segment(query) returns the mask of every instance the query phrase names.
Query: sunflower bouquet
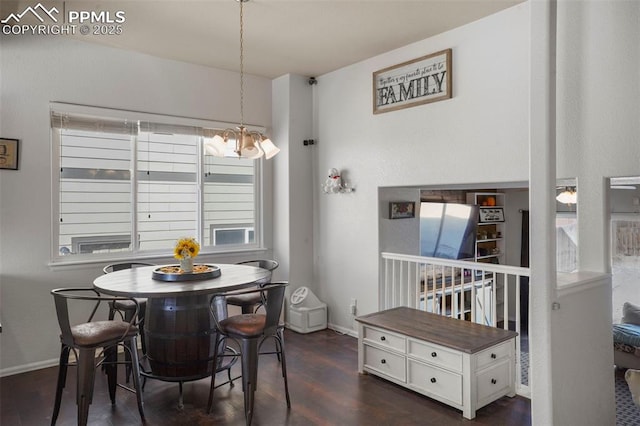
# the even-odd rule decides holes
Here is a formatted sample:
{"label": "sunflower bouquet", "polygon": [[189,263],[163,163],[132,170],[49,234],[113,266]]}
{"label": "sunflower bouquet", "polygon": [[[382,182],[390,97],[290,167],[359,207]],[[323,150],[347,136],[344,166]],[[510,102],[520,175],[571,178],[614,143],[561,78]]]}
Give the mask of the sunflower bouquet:
{"label": "sunflower bouquet", "polygon": [[185,259],[194,258],[198,255],[200,248],[199,244],[194,238],[188,237],[190,238],[183,238],[178,240],[175,246],[174,251],[174,257],[180,260]]}

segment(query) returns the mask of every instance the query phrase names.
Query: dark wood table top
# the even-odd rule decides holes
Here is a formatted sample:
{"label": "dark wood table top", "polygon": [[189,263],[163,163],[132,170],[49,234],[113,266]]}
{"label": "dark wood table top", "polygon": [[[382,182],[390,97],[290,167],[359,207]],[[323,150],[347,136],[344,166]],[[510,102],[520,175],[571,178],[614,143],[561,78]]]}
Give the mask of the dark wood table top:
{"label": "dark wood table top", "polygon": [[264,269],[247,265],[225,264],[214,264],[220,268],[221,273],[220,277],[202,280],[173,282],[154,280],[152,277],[153,271],[163,265],[152,266],[121,270],[99,276],[93,282],[94,288],[102,293],[116,296],[139,297],[143,298],[174,297],[200,295],[219,293],[244,288],[259,280],[266,278],[271,273]]}
{"label": "dark wood table top", "polygon": [[459,351],[472,354],[517,336],[517,332],[487,326],[406,307],[399,307],[362,316],[355,318],[358,322],[433,343]]}

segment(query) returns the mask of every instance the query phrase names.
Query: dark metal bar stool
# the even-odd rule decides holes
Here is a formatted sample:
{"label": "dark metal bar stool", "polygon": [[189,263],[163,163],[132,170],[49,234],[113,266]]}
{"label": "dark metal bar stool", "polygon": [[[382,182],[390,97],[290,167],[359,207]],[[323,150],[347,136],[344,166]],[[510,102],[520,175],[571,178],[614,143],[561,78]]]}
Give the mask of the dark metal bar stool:
{"label": "dark metal bar stool", "polygon": [[[230,292],[227,296],[227,304],[235,306],[241,306],[243,314],[255,313],[261,304],[260,292],[253,292],[249,293],[241,292]],[[251,260],[239,262],[236,264],[246,264],[259,267],[267,270],[271,272],[279,266],[278,261],[264,259],[262,260]],[[259,286],[269,283],[271,280],[271,273],[267,278],[255,283]]]}
{"label": "dark metal bar stool", "polygon": [[[137,314],[137,323],[141,339],[142,354],[146,354],[146,344],[144,332],[144,318],[146,309],[147,299],[143,298],[136,298],[137,306],[129,299],[115,301],[109,303],[109,319],[114,320],[116,312],[119,313],[123,320],[128,322]],[[120,263],[109,264],[102,269],[105,274],[121,270],[147,266],[155,266],[151,263],[139,262],[124,262]],[[127,365],[126,374],[126,381],[129,382],[131,372],[131,368]]]}
{"label": "dark metal bar stool", "polygon": [[[117,321],[92,321],[100,303],[130,300],[137,307],[135,300],[121,297],[102,297],[96,290],[89,288],[60,288],[52,291],[61,332],[61,350],[54,410],[51,424],[55,425],[59,412],[63,390],[65,386],[67,369],[69,365],[69,353],[73,350],[78,363],[76,401],[78,408],[78,424],[82,426],[87,425],[89,408],[92,401],[96,367],[103,366],[108,378],[109,392],[112,404],[115,404],[115,393],[118,386],[135,393],[139,412],[143,423],[145,419],[144,414],[137,350],[135,350],[138,329],[134,323],[135,314],[129,322]],[[130,365],[133,374],[134,390],[117,383],[117,349],[120,344],[128,355],[126,363]],[[69,300],[84,302],[89,301],[96,302],[86,323],[71,325],[69,314]],[[102,356],[97,362],[95,356],[97,348],[102,348]]]}
{"label": "dark metal bar stool", "polygon": [[[287,282],[278,282],[265,285],[257,289],[246,290],[239,293],[246,294],[254,292],[258,293],[265,308],[266,314],[241,314],[224,319],[218,320],[215,307],[219,301],[224,301],[224,295],[214,295],[211,301],[212,313],[217,329],[216,347],[224,342],[225,336],[235,340],[239,343],[242,369],[242,378],[246,424],[250,425],[253,417],[254,395],[257,384],[258,356],[266,353],[261,353],[260,348],[265,340],[269,338],[274,338],[276,351],[281,361],[282,373],[284,380],[285,392],[287,407],[291,408],[287,378],[283,335],[280,320]],[[215,374],[212,374],[207,410],[208,414],[211,410],[215,385]],[[216,366],[218,350],[213,360]]]}

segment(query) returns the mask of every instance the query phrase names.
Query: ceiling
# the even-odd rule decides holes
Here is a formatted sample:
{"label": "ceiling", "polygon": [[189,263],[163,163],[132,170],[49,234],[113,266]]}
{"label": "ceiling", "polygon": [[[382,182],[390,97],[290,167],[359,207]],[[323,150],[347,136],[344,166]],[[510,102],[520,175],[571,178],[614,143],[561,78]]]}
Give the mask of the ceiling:
{"label": "ceiling", "polygon": [[[273,78],[289,73],[307,76],[317,76],[472,22],[517,4],[525,0],[252,0],[244,4],[244,60],[246,73]],[[126,19],[120,35],[75,35],[79,39],[161,57],[228,70],[239,70],[239,3],[234,0],[143,0],[75,1],[64,1],[65,10],[124,11]],[[8,3],[17,13],[34,4],[34,0],[5,3],[1,16],[7,16]],[[43,4],[60,3],[41,0]]]}

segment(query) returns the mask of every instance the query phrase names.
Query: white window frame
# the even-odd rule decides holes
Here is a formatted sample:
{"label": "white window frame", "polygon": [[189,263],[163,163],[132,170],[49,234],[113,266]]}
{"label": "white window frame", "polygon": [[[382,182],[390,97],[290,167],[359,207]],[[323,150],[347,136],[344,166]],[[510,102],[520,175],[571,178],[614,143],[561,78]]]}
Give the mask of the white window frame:
{"label": "white window frame", "polygon": [[209,230],[210,240],[213,246],[228,246],[226,247],[238,246],[233,244],[217,244],[216,231],[242,230],[244,234],[244,242],[241,246],[249,244],[250,237],[249,236],[250,232],[254,232],[254,241],[255,239],[255,228],[249,224],[245,223],[240,223],[238,224],[225,224],[219,225],[211,224]]}
{"label": "white window frame", "polygon": [[[60,144],[59,133],[51,126],[51,187],[52,199],[51,254],[51,264],[70,264],[100,262],[108,260],[160,257],[172,257],[172,250],[140,250],[134,245],[130,251],[98,254],[75,254],[71,256],[65,256],[59,253],[60,221]],[[236,125],[231,123],[131,111],[110,109],[81,105],[54,102],[50,104],[50,112],[93,116],[103,118],[129,120],[133,122],[142,121],[168,125],[201,127],[207,129],[226,129]],[[254,161],[254,243],[241,245],[202,245],[200,254],[221,254],[233,252],[250,252],[264,249],[264,221],[263,201],[264,181],[262,159]],[[209,232],[204,227],[203,197],[205,164],[201,141],[198,148],[197,195],[198,217],[196,238],[201,242],[205,241],[203,232]],[[134,242],[138,226],[136,218],[137,205],[136,201],[137,189],[131,195],[132,221],[131,237]],[[130,182],[133,188],[137,188],[137,174],[132,171]],[[246,125],[248,129],[266,133],[265,127]],[[135,153],[132,160],[135,161]]]}

